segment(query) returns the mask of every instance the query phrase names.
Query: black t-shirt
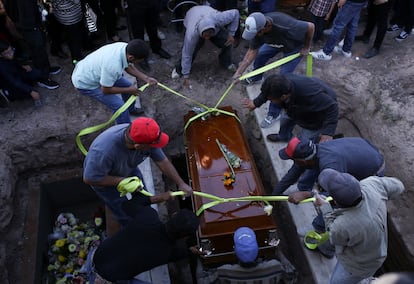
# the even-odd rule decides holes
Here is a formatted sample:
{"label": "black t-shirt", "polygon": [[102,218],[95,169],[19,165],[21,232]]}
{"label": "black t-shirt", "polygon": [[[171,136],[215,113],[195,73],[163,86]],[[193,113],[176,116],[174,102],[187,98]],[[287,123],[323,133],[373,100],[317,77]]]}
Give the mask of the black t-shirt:
{"label": "black t-shirt", "polygon": [[149,270],[155,267],[184,258],[192,254],[183,241],[175,240],[168,237],[165,226],[159,219],[157,211],[150,206],[143,206],[138,204],[134,204],[135,216],[133,220],[119,232],[112,237],[105,240],[97,249],[93,259],[96,271],[107,280],[111,281],[124,280],[129,280],[141,273]]}
{"label": "black t-shirt", "polygon": [[272,24],[272,30],[268,33],[261,36],[257,36],[250,41],[250,49],[258,49],[262,44],[266,43],[277,48],[281,48],[284,53],[288,53],[303,47],[305,41],[306,33],[308,29],[308,23],[304,21],[298,20],[286,14],[279,12],[266,13],[265,15],[267,19],[271,20]]}

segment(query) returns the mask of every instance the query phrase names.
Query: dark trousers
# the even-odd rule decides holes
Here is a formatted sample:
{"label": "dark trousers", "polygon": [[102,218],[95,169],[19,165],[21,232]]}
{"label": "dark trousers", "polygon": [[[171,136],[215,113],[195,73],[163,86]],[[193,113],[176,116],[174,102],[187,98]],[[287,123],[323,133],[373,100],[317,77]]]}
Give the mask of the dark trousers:
{"label": "dark trousers", "polygon": [[105,24],[106,32],[108,39],[110,39],[116,35],[117,34],[116,30],[117,20],[117,16],[115,10],[117,5],[117,1],[115,0],[101,0],[100,2],[100,6],[102,10],[103,14],[103,19]]}
{"label": "dark trousers", "polygon": [[159,16],[159,0],[128,0],[128,9],[129,22],[133,37],[137,39],[144,39],[144,28],[148,35],[150,42],[150,46],[153,52],[158,52],[161,48],[161,41],[158,37],[157,33],[157,29]]}
{"label": "dark trousers", "polygon": [[46,43],[46,37],[44,32],[39,29],[35,29],[31,30],[20,30],[20,31],[26,42],[31,53],[31,57],[33,62],[34,67],[35,67],[41,71],[43,81],[48,78],[49,78],[49,74],[50,64],[48,57]]}
{"label": "dark trousers", "polygon": [[69,49],[71,53],[72,60],[76,60],[78,61],[82,59],[83,57],[82,53],[83,43],[83,39],[82,35],[84,34],[85,27],[83,21],[81,21],[77,23],[72,25],[67,26],[63,26],[67,34],[67,37]]}
{"label": "dark trousers", "polygon": [[410,34],[414,24],[414,1],[412,0],[400,0],[399,3],[401,10],[401,23],[404,28],[404,31]]}
{"label": "dark trousers", "polygon": [[[219,55],[219,63],[222,67],[227,68],[232,63],[231,59],[232,55],[232,45],[226,46],[224,45],[227,40],[227,33],[224,29],[220,29],[220,30],[215,36],[210,38],[210,40],[216,47],[221,48],[221,51]],[[205,42],[205,40],[200,37],[198,42],[195,48],[192,58],[193,63],[199,50],[201,49]],[[182,69],[181,64],[181,57],[175,66],[177,73],[181,74]]]}
{"label": "dark trousers", "polygon": [[387,30],[388,19],[388,15],[390,8],[389,2],[382,4],[378,5],[374,5],[371,1],[368,7],[368,14],[367,23],[363,35],[365,37],[369,39],[376,25],[377,27],[376,37],[373,46],[378,49],[381,47],[384,38]]}
{"label": "dark trousers", "polygon": [[237,0],[216,0],[213,6],[213,8],[218,9],[216,10],[223,11],[233,9],[237,9]]}
{"label": "dark trousers", "polygon": [[22,69],[19,73],[19,77],[15,78],[16,82],[11,84],[5,83],[3,87],[9,93],[8,97],[11,101],[31,98],[31,97],[30,93],[24,92],[23,93],[21,88],[14,87],[17,85],[22,85],[20,84],[29,85],[33,85],[43,77],[41,71],[33,67],[31,71],[27,72]]}
{"label": "dark trousers", "polygon": [[327,21],[325,20],[325,16],[321,17],[313,15],[312,16],[312,20],[315,26],[315,30],[313,38],[313,41],[316,42],[319,40],[321,40],[323,36],[323,31],[325,28],[327,24]]}

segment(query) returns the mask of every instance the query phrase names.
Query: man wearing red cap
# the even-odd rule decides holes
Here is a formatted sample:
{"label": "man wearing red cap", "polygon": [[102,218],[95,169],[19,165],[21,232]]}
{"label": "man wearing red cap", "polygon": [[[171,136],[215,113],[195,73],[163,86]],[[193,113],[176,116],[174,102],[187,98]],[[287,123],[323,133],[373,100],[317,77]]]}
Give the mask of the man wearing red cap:
{"label": "man wearing red cap", "polygon": [[[299,180],[297,187],[299,191],[294,192],[289,195],[288,201],[297,204],[301,201],[312,196],[312,189],[319,173],[326,169],[333,169],[342,173],[347,173],[353,176],[359,181],[370,176],[384,176],[385,164],[384,157],[378,149],[366,139],[354,137],[335,139],[319,144],[315,144],[309,140],[300,140],[295,137],[289,141],[286,148],[281,149],[279,153],[280,158],[284,160],[292,159],[294,163],[287,173],[280,181],[273,190],[273,195],[280,194],[297,181],[302,174],[307,171],[306,179]],[[325,232],[325,224],[321,214],[317,214],[319,215],[313,220],[312,225],[317,232]],[[333,257],[334,249],[327,244],[318,247],[318,249],[323,255],[329,258]]]}
{"label": "man wearing red cap", "polygon": [[[149,156],[155,162],[162,172],[165,175],[176,183],[179,189],[188,193],[192,191],[191,187],[183,181],[172,164],[161,149],[167,145],[169,138],[167,134],[161,131],[159,126],[156,121],[151,118],[145,117],[136,118],[131,124],[122,124],[113,126],[102,133],[94,140],[84,161],[84,171],[83,178],[85,183],[90,185],[92,188],[111,210],[121,225],[125,226],[132,217],[124,212],[122,205],[127,199],[125,196],[121,197],[117,189],[118,184],[127,177],[136,176],[142,180],[142,175],[137,166]],[[160,199],[154,197],[152,201],[154,203],[165,201],[172,196],[168,195]]]}

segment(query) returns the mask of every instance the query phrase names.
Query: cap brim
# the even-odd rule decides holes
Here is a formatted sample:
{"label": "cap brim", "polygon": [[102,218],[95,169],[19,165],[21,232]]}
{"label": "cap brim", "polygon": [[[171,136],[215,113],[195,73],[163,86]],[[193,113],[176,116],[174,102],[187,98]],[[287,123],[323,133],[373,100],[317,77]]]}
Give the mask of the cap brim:
{"label": "cap brim", "polygon": [[286,148],[282,148],[284,149],[279,150],[279,157],[283,160],[287,160],[291,159],[286,152]]}
{"label": "cap brim", "polygon": [[162,132],[159,139],[158,143],[150,144],[148,144],[152,147],[157,148],[161,148],[165,147],[168,143],[169,141],[169,137],[166,133]]}
{"label": "cap brim", "polygon": [[243,39],[247,40],[251,40],[255,37],[257,33],[245,30],[244,29],[242,36]]}

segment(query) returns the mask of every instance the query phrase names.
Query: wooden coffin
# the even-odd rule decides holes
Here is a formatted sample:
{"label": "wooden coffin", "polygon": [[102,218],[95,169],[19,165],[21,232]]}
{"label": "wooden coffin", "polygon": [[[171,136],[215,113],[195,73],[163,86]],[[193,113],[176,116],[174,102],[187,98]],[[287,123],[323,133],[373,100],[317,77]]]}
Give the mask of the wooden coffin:
{"label": "wooden coffin", "polygon": [[[224,198],[231,198],[258,195],[266,195],[251,152],[241,125],[235,117],[223,114],[216,115],[210,114],[209,118],[193,120],[185,131],[185,139],[188,168],[191,184],[194,190]],[[273,253],[275,248],[268,245],[268,238],[269,230],[275,230],[276,226],[273,216],[268,216],[264,211],[265,204],[261,202],[242,201],[236,202],[221,203],[203,211],[200,216],[200,228],[198,234],[198,240],[201,247],[209,246],[208,250],[213,252],[209,256],[202,257],[204,264],[218,264],[235,262],[236,260],[233,250],[233,234],[236,229],[242,226],[247,226],[255,230],[260,250],[259,255],[264,256]],[[229,166],[217,143],[216,139],[230,151],[242,159],[241,167],[235,169],[235,182],[230,186],[224,185],[224,172],[230,172]],[[194,195],[193,201],[194,211],[198,210],[206,203],[213,200]],[[196,114],[192,111],[184,116],[185,124]],[[231,107],[223,107],[222,109],[232,113],[236,113]]]}

